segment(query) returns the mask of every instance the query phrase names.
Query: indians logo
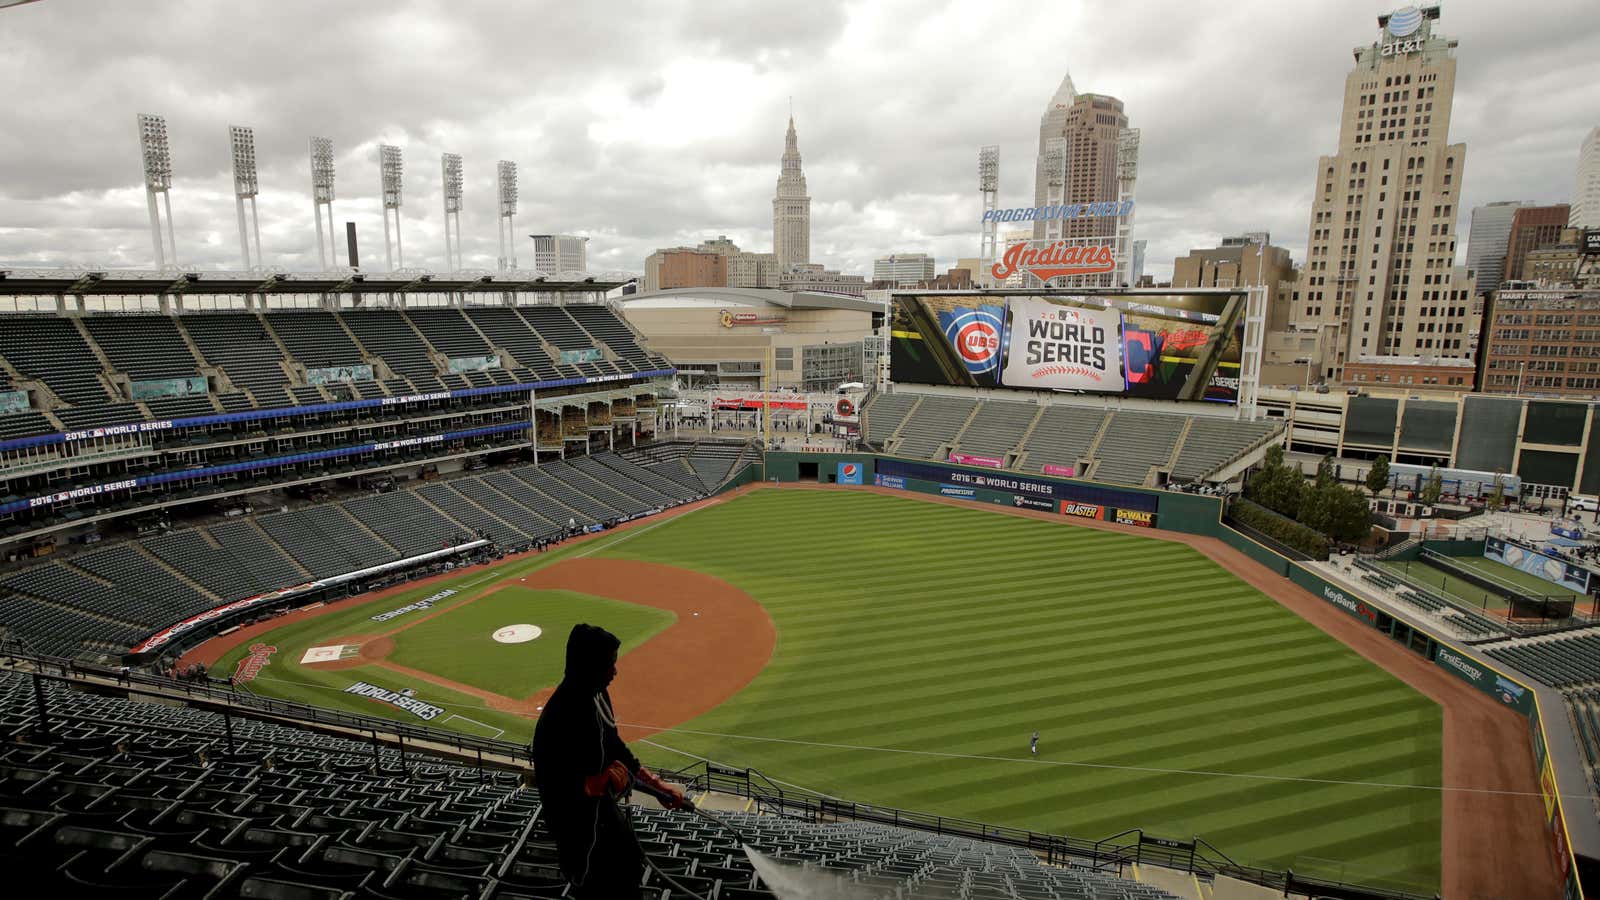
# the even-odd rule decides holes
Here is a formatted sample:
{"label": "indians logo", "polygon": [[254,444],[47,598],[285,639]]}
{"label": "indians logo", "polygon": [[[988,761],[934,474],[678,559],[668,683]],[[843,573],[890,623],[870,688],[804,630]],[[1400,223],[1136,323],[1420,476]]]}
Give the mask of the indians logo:
{"label": "indians logo", "polygon": [[998,368],[1001,354],[1001,337],[1002,321],[997,308],[983,307],[974,309],[961,309],[952,314],[942,314],[943,326],[946,337],[969,372],[975,375],[988,373]]}
{"label": "indians logo", "polygon": [[263,667],[269,663],[269,657],[277,651],[276,647],[257,642],[250,645],[248,654],[240,660],[231,681],[237,684],[251,681],[257,676]]}
{"label": "indians logo", "polygon": [[1094,245],[1070,245],[1065,241],[1055,241],[1041,247],[1032,245],[1045,243],[1021,241],[1010,246],[999,263],[994,264],[991,271],[995,279],[1003,281],[1018,271],[1026,271],[1046,283],[1056,277],[1107,273],[1115,270],[1116,262],[1112,247],[1106,244]]}

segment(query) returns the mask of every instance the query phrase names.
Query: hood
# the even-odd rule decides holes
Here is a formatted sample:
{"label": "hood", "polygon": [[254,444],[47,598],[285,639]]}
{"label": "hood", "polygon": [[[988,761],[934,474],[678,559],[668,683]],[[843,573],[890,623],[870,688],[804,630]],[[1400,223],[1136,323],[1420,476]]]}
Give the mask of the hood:
{"label": "hood", "polygon": [[620,640],[614,635],[600,627],[587,624],[576,624],[570,632],[566,648],[565,681],[589,690],[598,691],[606,685],[615,654],[620,647]]}

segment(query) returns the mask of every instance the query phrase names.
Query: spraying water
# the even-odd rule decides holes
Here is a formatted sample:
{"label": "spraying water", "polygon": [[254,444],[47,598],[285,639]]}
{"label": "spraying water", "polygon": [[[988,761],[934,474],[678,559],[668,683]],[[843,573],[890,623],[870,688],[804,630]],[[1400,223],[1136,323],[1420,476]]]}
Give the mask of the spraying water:
{"label": "spraying water", "polygon": [[809,865],[786,863],[764,855],[746,843],[742,847],[759,877],[779,900],[871,900],[881,895],[855,883],[838,873],[819,869]]}

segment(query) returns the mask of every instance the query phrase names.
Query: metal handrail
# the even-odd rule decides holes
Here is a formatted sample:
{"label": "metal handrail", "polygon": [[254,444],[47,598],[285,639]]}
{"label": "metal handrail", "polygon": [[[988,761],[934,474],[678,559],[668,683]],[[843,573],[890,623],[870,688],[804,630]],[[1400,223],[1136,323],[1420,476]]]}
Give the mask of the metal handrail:
{"label": "metal handrail", "polygon": [[[1426,900],[1429,896],[1308,878],[1293,873],[1241,865],[1198,837],[1186,842],[1149,838],[1142,829],[1132,829],[1095,841],[888,807],[861,804],[795,788],[785,791],[763,774],[753,769],[734,770],[698,762],[670,774],[688,784],[751,798],[778,814],[813,821],[856,821],[887,825],[1019,847],[1043,856],[1046,863],[1083,866],[1101,870],[1127,862],[1155,865],[1208,876],[1223,875],[1281,890],[1288,884],[1328,888],[1333,895],[1360,900]],[[125,692],[176,698],[180,691],[188,701],[218,706],[225,716],[239,714],[247,718],[290,721],[296,725],[367,733],[376,759],[377,745],[392,735],[404,761],[406,739],[419,740],[477,754],[477,764],[481,770],[486,752],[532,767],[528,746],[321,708],[213,687],[95,666],[84,666],[65,659],[10,653],[11,659],[31,662],[42,719],[51,715],[38,689],[40,679],[71,684],[98,678]],[[1130,834],[1139,836],[1132,845],[1106,845]],[[1196,854],[1195,847],[1202,846],[1221,859],[1217,861]],[[62,718],[94,722],[98,718],[73,714]],[[109,724],[131,727],[130,723],[105,720]],[[273,744],[277,742],[251,738],[252,743]],[[333,732],[355,741],[349,733]],[[157,726],[137,726],[161,732]]]}

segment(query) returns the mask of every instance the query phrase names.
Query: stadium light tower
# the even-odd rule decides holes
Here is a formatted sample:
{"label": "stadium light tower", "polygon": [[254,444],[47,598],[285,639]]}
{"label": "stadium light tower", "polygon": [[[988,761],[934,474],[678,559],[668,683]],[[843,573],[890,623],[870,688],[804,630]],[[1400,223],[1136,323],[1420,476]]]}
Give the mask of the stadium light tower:
{"label": "stadium light tower", "polygon": [[502,160],[497,163],[499,213],[497,221],[497,234],[500,245],[499,270],[503,271],[516,269],[514,218],[517,208],[518,195],[517,166],[515,162]]}
{"label": "stadium light tower", "polygon": [[[403,246],[400,233],[400,211],[402,203],[402,176],[403,172],[401,147],[380,144],[380,168],[386,254],[389,270],[396,270],[396,256],[403,268]],[[390,231],[390,214],[392,210],[394,223],[392,245]]]}
{"label": "stadium light tower", "polygon": [[[229,134],[236,205],[236,217],[241,245],[243,268],[247,271],[252,270],[249,234],[253,234],[256,266],[262,265],[258,218],[256,207],[256,198],[258,194],[258,177],[253,132],[252,128],[237,126],[229,126]],[[245,206],[245,200],[249,200],[249,211],[247,216]],[[246,225],[247,217],[250,225],[248,232]]]}
{"label": "stadium light tower", "polygon": [[[177,266],[177,256],[171,218],[170,194],[172,167],[165,117],[140,113],[137,118],[140,138],[148,209],[157,269],[167,268],[169,254],[173,266]],[[162,197],[166,221],[166,238],[164,243],[156,198],[158,193]]]}
{"label": "stadium light tower", "polygon": [[[1058,137],[1046,139],[1042,164],[1047,182],[1046,205],[1056,205],[1065,203],[1067,143],[1065,138]],[[1061,220],[1045,222],[1045,240],[1051,240],[1064,236],[1066,227]]]}
{"label": "stadium light tower", "polygon": [[980,251],[980,258],[992,262],[997,254],[997,224],[992,215],[997,209],[999,145],[988,145],[980,148],[979,159],[979,188],[985,213],[990,214],[983,217],[983,228]]}
{"label": "stadium light tower", "polygon": [[[331,204],[335,197],[333,152],[331,139],[313,136],[310,140],[310,161],[320,269],[326,272],[330,256],[337,261],[337,236]],[[325,211],[328,225],[328,243],[324,244],[323,221]]]}
{"label": "stadium light tower", "polygon": [[[446,265],[450,272],[461,270],[461,246],[460,215],[463,183],[462,162],[460,154],[444,153],[441,158],[443,194],[445,251]],[[452,250],[452,228],[454,235]]]}

